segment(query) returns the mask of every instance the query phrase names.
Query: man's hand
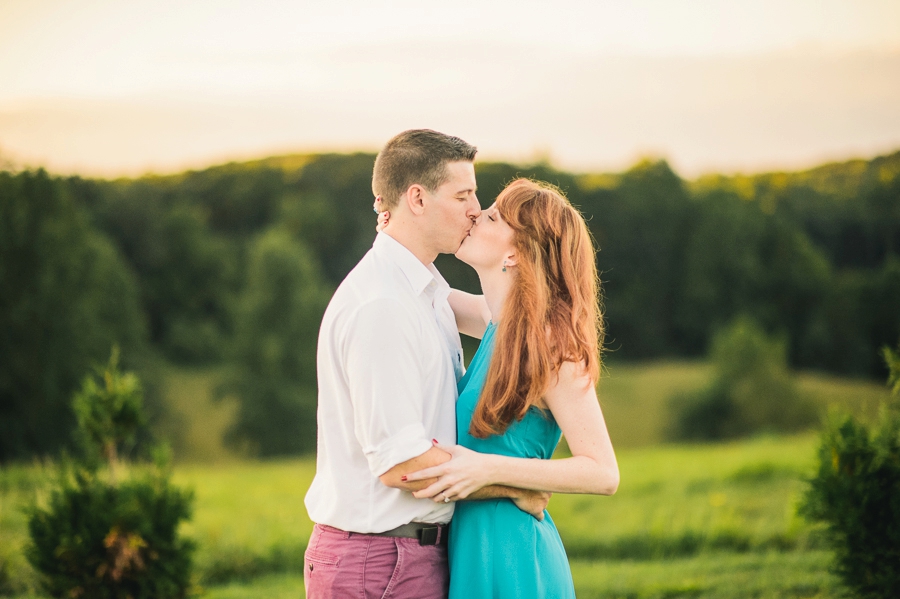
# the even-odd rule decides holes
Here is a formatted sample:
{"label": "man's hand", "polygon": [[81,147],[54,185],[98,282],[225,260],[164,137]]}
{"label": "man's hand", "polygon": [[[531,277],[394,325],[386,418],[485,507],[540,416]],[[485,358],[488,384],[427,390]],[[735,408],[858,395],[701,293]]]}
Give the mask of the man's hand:
{"label": "man's hand", "polygon": [[511,499],[519,509],[531,515],[541,522],[544,518],[544,512],[552,495],[551,492],[527,490],[521,490],[522,495]]}

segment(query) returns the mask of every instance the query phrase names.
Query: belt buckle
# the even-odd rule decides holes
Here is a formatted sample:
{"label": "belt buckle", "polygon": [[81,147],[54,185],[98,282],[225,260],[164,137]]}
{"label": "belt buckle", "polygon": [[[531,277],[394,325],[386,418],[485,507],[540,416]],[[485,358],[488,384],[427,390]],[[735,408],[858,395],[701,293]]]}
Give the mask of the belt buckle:
{"label": "belt buckle", "polygon": [[416,530],[420,546],[437,545],[440,539],[440,526],[434,526],[432,527],[426,527]]}

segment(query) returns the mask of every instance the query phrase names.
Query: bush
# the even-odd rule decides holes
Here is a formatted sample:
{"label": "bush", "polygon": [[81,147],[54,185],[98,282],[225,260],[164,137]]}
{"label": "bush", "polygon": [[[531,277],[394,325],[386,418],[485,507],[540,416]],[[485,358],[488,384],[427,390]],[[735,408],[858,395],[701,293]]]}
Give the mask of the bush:
{"label": "bush", "polygon": [[879,421],[871,427],[849,415],[832,415],[823,433],[818,454],[818,472],[810,482],[801,506],[801,513],[811,520],[825,523],[826,537],[835,554],[834,569],[854,595],[864,598],[900,597],[900,462],[900,355],[887,349],[884,353],[890,369],[893,388],[893,404],[883,407]]}
{"label": "bush", "polygon": [[191,494],[170,486],[166,476],[149,476],[143,480],[129,481],[116,486],[82,471],[75,473],[72,480],[64,480],[52,494],[47,509],[32,509],[29,519],[30,546],[26,554],[31,565],[44,576],[43,584],[45,591],[54,597],[79,597],[95,599],[154,599],[185,597],[190,586],[192,543],[177,536],[178,525],[190,516]]}
{"label": "bush", "polygon": [[142,401],[142,392],[139,380],[133,373],[122,373],[118,371],[119,349],[114,347],[108,366],[97,373],[98,377],[90,376],[85,378],[80,392],[76,394],[72,403],[77,422],[77,439],[84,453],[83,458],[92,470],[96,470],[101,456],[108,463],[111,480],[115,483],[119,461],[119,456],[123,449],[133,445],[138,431],[145,423]]}
{"label": "bush", "polygon": [[[42,577],[41,585],[53,597],[104,599],[175,599],[185,597],[189,590],[194,544],[178,536],[178,525],[191,516],[192,493],[171,486],[166,454],[160,450],[155,466],[140,478],[135,477],[120,483],[121,449],[133,442],[143,421],[140,384],[135,375],[118,371],[118,353],[115,349],[108,364],[86,379],[72,406],[78,418],[78,436],[83,452],[78,461],[66,462],[61,470],[58,487],[51,493],[47,507],[33,505],[28,511],[29,544],[26,549],[26,558]],[[107,481],[102,475],[101,465],[107,469]]]}
{"label": "bush", "polygon": [[747,319],[738,319],[735,323],[715,337],[711,354],[714,370],[713,380],[708,388],[692,394],[679,394],[670,399],[670,406],[674,414],[674,424],[671,437],[679,440],[690,439],[711,440],[737,437],[763,431],[788,431],[800,429],[813,423],[816,415],[813,403],[798,391],[787,368],[786,343],[770,338],[754,323]]}

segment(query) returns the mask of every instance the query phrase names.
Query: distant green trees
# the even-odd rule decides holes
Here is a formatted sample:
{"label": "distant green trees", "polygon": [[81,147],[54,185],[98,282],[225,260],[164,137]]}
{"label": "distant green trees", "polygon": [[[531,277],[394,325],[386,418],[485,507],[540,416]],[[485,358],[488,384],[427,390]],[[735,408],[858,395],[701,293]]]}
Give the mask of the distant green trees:
{"label": "distant green trees", "polygon": [[315,450],[316,437],[316,343],[319,324],[330,294],[322,281],[317,265],[304,246],[285,230],[270,230],[253,243],[250,253],[247,285],[237,312],[232,371],[222,391],[234,393],[239,401],[238,417],[228,437],[233,444],[249,448],[253,453],[265,456],[289,454]]}
{"label": "distant green trees", "polygon": [[15,174],[0,172],[0,461],[56,452],[70,441],[75,422],[69,400],[90,365],[104,360],[114,342],[135,355],[141,350],[145,337],[144,317],[139,307],[135,279],[120,257],[117,247],[92,227],[84,207],[75,202],[66,183],[39,171]]}
{"label": "distant green trees", "polygon": [[184,195],[190,179],[177,185],[165,181],[157,182],[151,179],[127,183],[98,184],[94,182],[73,181],[72,186],[78,190],[83,202],[90,207],[95,224],[115,243],[137,277],[140,304],[147,321],[150,342],[172,361],[189,364],[208,363],[224,357],[234,302],[239,285],[240,245],[211,229],[212,214],[197,198]]}
{"label": "distant green trees", "polygon": [[815,315],[812,310],[826,297],[831,276],[830,266],[821,252],[814,247],[804,232],[780,216],[763,212],[758,205],[721,189],[700,193],[692,206],[692,215],[688,222],[689,231],[681,269],[680,293],[673,319],[673,326],[685,349],[693,354],[705,348],[714,334],[738,315],[747,315],[768,330],[784,335],[792,345],[792,351],[806,340]]}
{"label": "distant green trees", "polygon": [[[259,277],[260,253],[305,257],[297,277],[326,298],[370,247],[375,234],[371,202],[372,153],[286,156],[159,177],[112,181],[52,178],[45,173],[3,173],[0,182],[0,307],[0,428],[0,458],[55,451],[67,436],[73,421],[65,400],[77,384],[77,375],[118,341],[131,360],[140,355],[130,348],[145,341],[153,353],[182,364],[233,363],[242,375],[260,377],[261,366],[250,361],[263,333],[253,333],[254,309],[291,319],[288,309],[311,315],[322,308],[284,296],[263,308],[258,300],[266,284]],[[527,176],[557,184],[583,212],[599,247],[597,261],[603,283],[608,350],[613,360],[706,355],[716,333],[742,314],[752,318],[766,335],[783,339],[788,366],[875,377],[886,374],[877,350],[900,337],[900,152],[870,160],[827,165],[809,171],[682,180],[665,161],[644,160],[622,174],[571,174],[543,164],[521,166],[478,162],[479,198],[485,208],[514,177]],[[440,256],[436,264],[454,286],[477,292],[477,276],[452,256]],[[266,422],[276,423],[282,412],[241,413],[240,438],[265,437]],[[32,416],[47,406],[61,406],[59,421],[37,425]],[[314,346],[316,327],[296,326],[290,334],[308,348]],[[309,391],[313,380],[287,366],[279,372]],[[250,386],[239,386],[241,401],[258,401]],[[264,452],[294,451],[313,442],[267,448]]]}

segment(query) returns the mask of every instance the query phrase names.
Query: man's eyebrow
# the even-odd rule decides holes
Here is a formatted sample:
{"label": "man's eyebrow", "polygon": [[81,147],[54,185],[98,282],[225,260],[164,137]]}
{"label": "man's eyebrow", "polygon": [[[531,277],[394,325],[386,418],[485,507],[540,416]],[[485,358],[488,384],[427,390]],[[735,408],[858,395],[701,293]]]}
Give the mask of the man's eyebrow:
{"label": "man's eyebrow", "polygon": [[474,188],[467,188],[457,191],[456,194],[466,193],[473,192],[473,193],[477,191],[477,186]]}

